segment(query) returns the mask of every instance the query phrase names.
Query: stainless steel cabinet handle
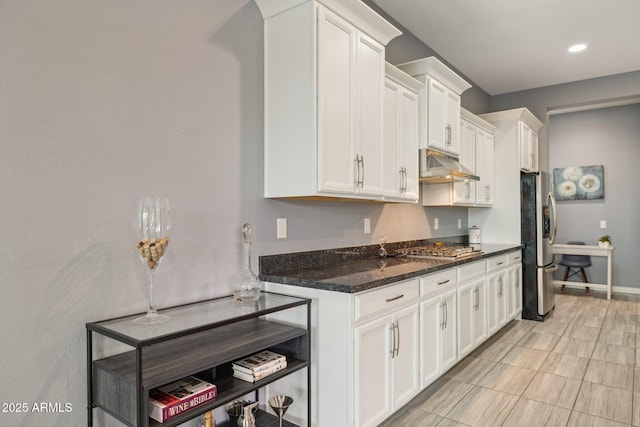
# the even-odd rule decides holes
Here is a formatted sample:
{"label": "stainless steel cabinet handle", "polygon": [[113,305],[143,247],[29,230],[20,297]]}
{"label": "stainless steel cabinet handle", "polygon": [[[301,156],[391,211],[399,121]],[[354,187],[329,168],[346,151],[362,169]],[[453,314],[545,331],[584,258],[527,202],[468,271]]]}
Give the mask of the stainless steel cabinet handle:
{"label": "stainless steel cabinet handle", "polygon": [[405,193],[406,195],[408,185],[407,172],[407,168],[405,167],[403,167],[404,185],[403,193]]}
{"label": "stainless steel cabinet handle", "polygon": [[390,325],[390,329],[392,337],[392,346],[390,351],[391,355],[391,358],[393,358],[395,353],[396,345],[396,339],[395,326],[395,322]]}
{"label": "stainless steel cabinet handle", "polygon": [[447,124],[445,130],[445,136],[446,142],[445,140],[446,145],[451,145],[452,133],[452,129],[450,124]]}
{"label": "stainless steel cabinet handle", "polygon": [[402,294],[392,298],[386,299],[386,302],[390,302],[398,300],[404,297],[404,294]]}
{"label": "stainless steel cabinet handle", "polygon": [[448,322],[448,308],[446,300],[444,302],[444,316],[445,320],[444,322],[444,326],[446,329]]}
{"label": "stainless steel cabinet handle", "polygon": [[479,290],[477,286],[476,286],[474,290],[475,301],[474,305],[474,309],[477,310],[478,310],[479,306]]}
{"label": "stainless steel cabinet handle", "polygon": [[445,325],[444,318],[444,301],[442,301],[440,302],[441,316],[441,320],[440,325],[441,329],[444,329]]}
{"label": "stainless steel cabinet handle", "polygon": [[363,188],[364,178],[364,163],[363,156],[361,155],[356,154],[356,160],[355,158],[356,168],[356,175],[355,182],[356,188]]}
{"label": "stainless steel cabinet handle", "polygon": [[500,276],[498,280],[498,295],[500,298],[503,294],[503,283],[502,276]]}
{"label": "stainless steel cabinet handle", "polygon": [[470,199],[470,183],[468,182],[465,183],[466,190],[465,199]]}
{"label": "stainless steel cabinet handle", "polygon": [[450,282],[450,279],[447,279],[447,280],[440,282],[437,283],[437,285],[442,285]]}
{"label": "stainless steel cabinet handle", "polygon": [[399,321],[396,321],[395,324],[396,324],[397,338],[396,350],[395,355],[398,356],[399,356],[400,343],[400,336]]}

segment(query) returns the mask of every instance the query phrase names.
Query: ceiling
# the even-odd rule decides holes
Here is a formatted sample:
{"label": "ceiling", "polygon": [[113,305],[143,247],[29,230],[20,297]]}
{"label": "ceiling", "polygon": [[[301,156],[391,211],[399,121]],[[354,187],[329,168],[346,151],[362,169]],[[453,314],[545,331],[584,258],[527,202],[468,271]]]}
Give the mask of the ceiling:
{"label": "ceiling", "polygon": [[[640,0],[539,0],[535,1],[507,0],[372,0],[378,6],[432,49],[447,62],[489,94],[494,95],[640,70]],[[566,50],[575,42],[589,45],[585,51],[572,54]]]}

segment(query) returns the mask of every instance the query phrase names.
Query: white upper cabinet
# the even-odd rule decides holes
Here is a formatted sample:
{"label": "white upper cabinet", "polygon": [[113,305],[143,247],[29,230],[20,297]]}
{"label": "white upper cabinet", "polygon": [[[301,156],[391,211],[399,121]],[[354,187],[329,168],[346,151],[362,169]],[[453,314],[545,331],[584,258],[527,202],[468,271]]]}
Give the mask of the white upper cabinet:
{"label": "white upper cabinet", "polygon": [[385,200],[396,200],[417,203],[419,194],[418,171],[418,131],[419,106],[418,93],[423,86],[420,82],[393,66],[387,63],[384,102],[383,172]]}
{"label": "white upper cabinet", "polygon": [[422,82],[425,86],[420,95],[420,148],[432,148],[449,154],[460,155],[460,95],[472,86],[433,56],[418,60],[398,65],[400,69]]}
{"label": "white upper cabinet", "polygon": [[482,228],[483,240],[490,241],[494,243],[512,243],[521,241],[520,203],[520,178],[523,158],[530,158],[528,151],[523,150],[522,137],[528,133],[523,131],[523,124],[531,131],[532,141],[537,141],[537,134],[544,124],[526,108],[519,108],[510,110],[489,113],[480,115],[481,118],[495,126],[493,146],[494,150],[494,181],[495,195],[492,205],[492,209],[475,209],[469,211],[469,223]]}
{"label": "white upper cabinet", "polygon": [[492,206],[494,199],[494,180],[493,137],[494,126],[461,107],[460,130],[460,146],[459,163],[480,177],[480,181],[468,181],[422,185],[423,206],[467,206],[471,207],[480,206]]}
{"label": "white upper cabinet", "polygon": [[265,197],[341,197],[380,200],[384,199],[383,156],[383,112],[385,75],[384,46],[401,32],[359,1],[256,0],[264,19],[265,49]]}
{"label": "white upper cabinet", "polygon": [[526,172],[538,172],[538,133],[525,123],[520,121],[519,126],[520,154],[520,169]]}

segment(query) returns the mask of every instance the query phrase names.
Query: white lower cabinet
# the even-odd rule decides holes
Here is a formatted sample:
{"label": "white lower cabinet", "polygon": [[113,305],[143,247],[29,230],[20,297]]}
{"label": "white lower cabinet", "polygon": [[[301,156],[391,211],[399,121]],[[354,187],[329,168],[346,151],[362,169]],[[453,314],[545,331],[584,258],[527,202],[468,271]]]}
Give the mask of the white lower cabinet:
{"label": "white lower cabinet", "polygon": [[483,342],[488,338],[488,327],[487,284],[485,270],[485,263],[482,261],[458,268],[458,281],[463,283],[457,287],[458,309],[458,360],[462,359],[469,354]]}
{"label": "white lower cabinet", "polygon": [[488,310],[489,315],[488,320],[488,325],[489,335],[492,335],[507,323],[507,305],[508,299],[506,259],[506,255],[496,256],[487,260],[487,288]]}
{"label": "white lower cabinet", "polygon": [[[312,330],[311,349],[313,363],[311,387],[312,405],[312,421],[305,424],[311,427],[334,425],[355,427],[379,425],[423,389],[432,383],[501,328],[521,311],[521,251],[512,252],[446,269],[435,273],[355,294],[265,282],[265,290],[313,299],[311,325]],[[279,319],[287,323],[306,325],[306,311],[301,311],[294,316]],[[292,392],[306,387],[306,377],[302,376],[299,383],[286,384]],[[304,413],[296,413],[295,405],[287,414],[304,426]]]}
{"label": "white lower cabinet", "polygon": [[487,289],[485,277],[481,277],[458,287],[458,360],[461,360],[487,339]]}
{"label": "white lower cabinet", "polygon": [[[418,355],[419,317],[417,299],[417,282],[413,280],[406,283],[367,293],[365,302],[360,303],[356,302],[356,313],[367,314],[369,306],[374,310],[397,301],[406,301],[403,307],[382,316],[355,326],[355,380],[356,426],[376,426],[396,410],[404,405],[419,392]],[[403,286],[410,291],[414,290],[416,298],[408,298],[408,293],[401,289],[395,290],[395,286]]]}
{"label": "white lower cabinet", "polygon": [[507,315],[508,319],[517,319],[521,318],[522,308],[523,303],[522,296],[522,261],[521,251],[507,253],[507,278],[508,288]]}
{"label": "white lower cabinet", "polygon": [[420,278],[421,297],[420,308],[420,384],[422,389],[429,385],[457,363],[457,301],[455,268],[451,270]]}

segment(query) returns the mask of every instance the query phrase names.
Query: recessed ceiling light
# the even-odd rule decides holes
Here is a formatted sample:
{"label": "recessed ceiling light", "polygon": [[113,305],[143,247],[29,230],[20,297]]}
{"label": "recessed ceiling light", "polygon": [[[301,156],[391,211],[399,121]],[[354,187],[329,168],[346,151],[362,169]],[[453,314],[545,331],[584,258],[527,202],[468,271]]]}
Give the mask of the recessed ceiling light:
{"label": "recessed ceiling light", "polygon": [[588,45],[581,43],[578,44],[575,44],[569,47],[568,50],[569,52],[574,53],[582,51],[586,49]]}

